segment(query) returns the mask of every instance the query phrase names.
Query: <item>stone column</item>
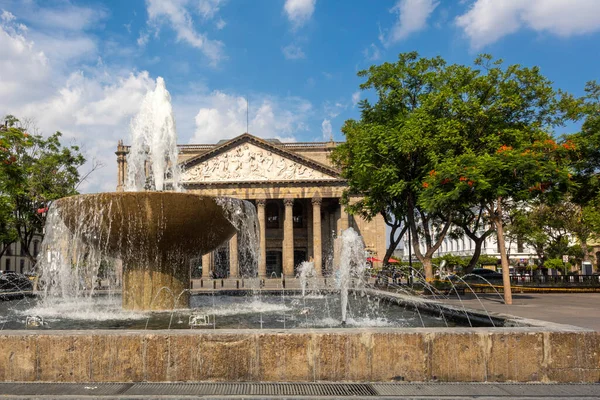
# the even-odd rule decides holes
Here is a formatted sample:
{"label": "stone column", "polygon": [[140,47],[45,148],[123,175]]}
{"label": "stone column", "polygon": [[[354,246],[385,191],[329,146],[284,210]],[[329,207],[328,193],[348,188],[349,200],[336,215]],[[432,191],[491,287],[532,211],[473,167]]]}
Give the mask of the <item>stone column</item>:
{"label": "stone column", "polygon": [[310,203],[305,198],[305,205],[307,225],[307,240],[308,260],[314,259],[313,239],[313,219],[312,210],[310,210]]}
{"label": "stone column", "polygon": [[313,209],[312,214],[313,230],[313,241],[314,263],[315,270],[318,276],[322,276],[322,249],[321,226],[321,208],[322,198],[313,198],[312,201]]}
{"label": "stone column", "polygon": [[238,235],[237,233],[229,240],[229,264],[230,262],[229,271],[229,277],[234,278],[239,278],[238,248]]}
{"label": "stone column", "polygon": [[117,156],[118,169],[117,186],[117,191],[123,191],[125,183],[126,175],[126,158],[127,152],[124,145],[122,140],[119,140],[118,143],[117,150],[115,153]]}
{"label": "stone column", "polygon": [[294,277],[294,246],[293,223],[293,207],[294,199],[284,199],[285,211],[284,229],[283,250],[283,272],[285,277]]}
{"label": "stone column", "polygon": [[338,232],[338,235],[340,235],[342,231],[343,231],[349,228],[349,218],[348,214],[345,210],[344,205],[340,203],[340,222],[341,220],[340,232]]}
{"label": "stone column", "polygon": [[210,277],[211,265],[211,254],[210,252],[205,254],[202,256],[202,278],[207,279],[211,278]]}
{"label": "stone column", "polygon": [[257,207],[257,211],[259,223],[260,231],[260,253],[258,263],[258,277],[266,277],[266,231],[265,208],[266,202],[263,198],[256,201]]}

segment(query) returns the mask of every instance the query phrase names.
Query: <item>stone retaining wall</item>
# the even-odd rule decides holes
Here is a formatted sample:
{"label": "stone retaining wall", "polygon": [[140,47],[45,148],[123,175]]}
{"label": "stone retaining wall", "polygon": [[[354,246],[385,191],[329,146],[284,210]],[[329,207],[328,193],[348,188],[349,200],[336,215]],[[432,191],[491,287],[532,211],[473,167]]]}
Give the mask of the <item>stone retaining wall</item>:
{"label": "stone retaining wall", "polygon": [[0,381],[93,382],[230,381],[276,381],[299,382],[328,381],[360,381],[383,382],[395,380],[415,381],[496,382],[512,381],[573,382],[600,382],[600,332],[539,327],[535,328],[497,328],[335,329],[283,331],[277,330],[258,330],[101,331],[0,331]]}

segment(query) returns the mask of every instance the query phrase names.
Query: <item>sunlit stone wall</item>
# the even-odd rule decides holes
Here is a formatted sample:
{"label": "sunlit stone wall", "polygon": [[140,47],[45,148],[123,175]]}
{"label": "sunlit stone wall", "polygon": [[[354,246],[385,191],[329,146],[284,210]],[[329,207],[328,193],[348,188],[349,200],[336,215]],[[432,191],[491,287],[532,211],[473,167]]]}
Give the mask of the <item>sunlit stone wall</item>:
{"label": "sunlit stone wall", "polygon": [[201,332],[196,330],[142,332],[112,331],[56,331],[48,333],[25,331],[1,332],[0,337],[0,381],[111,382],[150,381],[278,381],[301,382],[328,381],[436,381],[481,382],[485,381],[595,382],[600,381],[600,333],[582,330],[526,328],[452,328],[443,330],[422,328],[418,329],[386,329],[370,330],[356,329],[302,330],[283,332],[271,330],[255,331],[246,330]]}

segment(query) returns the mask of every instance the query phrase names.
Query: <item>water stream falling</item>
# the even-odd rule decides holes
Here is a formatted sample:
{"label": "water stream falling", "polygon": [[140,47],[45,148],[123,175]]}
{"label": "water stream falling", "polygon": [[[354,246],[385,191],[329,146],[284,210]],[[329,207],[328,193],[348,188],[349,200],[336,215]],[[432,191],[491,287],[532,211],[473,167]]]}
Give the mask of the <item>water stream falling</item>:
{"label": "water stream falling", "polygon": [[126,191],[140,191],[147,189],[161,191],[167,189],[165,179],[166,177],[171,184],[171,189],[175,191],[183,190],[179,184],[180,170],[177,164],[178,156],[176,128],[171,103],[171,98],[162,77],[158,77],[155,89],[147,93],[144,99],[140,110],[131,122],[131,147],[127,158],[128,174],[126,184]]}
{"label": "water stream falling", "polygon": [[309,286],[316,287],[317,285],[315,281],[317,275],[314,266],[314,262],[304,261],[299,265],[298,270],[298,274],[297,276],[300,280],[302,291],[302,296],[304,297],[306,296],[306,292]]}
{"label": "water stream falling", "polygon": [[348,228],[341,233],[340,265],[337,275],[339,284],[341,300],[342,322],[344,325],[347,319],[348,299],[348,293],[352,280],[354,289],[364,287],[365,273],[367,266],[365,255],[365,248],[362,239],[353,228]]}

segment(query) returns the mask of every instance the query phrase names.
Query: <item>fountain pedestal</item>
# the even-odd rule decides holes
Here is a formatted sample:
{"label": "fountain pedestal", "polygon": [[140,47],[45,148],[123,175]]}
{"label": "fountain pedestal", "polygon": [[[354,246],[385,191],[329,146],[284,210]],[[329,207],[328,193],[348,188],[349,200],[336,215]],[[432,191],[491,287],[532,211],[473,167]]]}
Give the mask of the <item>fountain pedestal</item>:
{"label": "fountain pedestal", "polygon": [[124,261],[125,267],[123,271],[122,284],[122,308],[129,310],[168,310],[180,308],[187,308],[189,304],[189,293],[190,285],[189,262],[186,269],[185,260],[171,260],[165,259],[148,261],[142,264],[138,264],[134,261]]}
{"label": "fountain pedestal", "polygon": [[55,204],[61,217],[74,236],[105,256],[123,259],[123,278],[122,303],[125,310],[167,310],[188,306],[190,283],[190,260],[213,250],[233,236],[237,231],[227,218],[226,211],[212,198],[187,193],[167,192],[117,192],[74,196],[57,200]]}

